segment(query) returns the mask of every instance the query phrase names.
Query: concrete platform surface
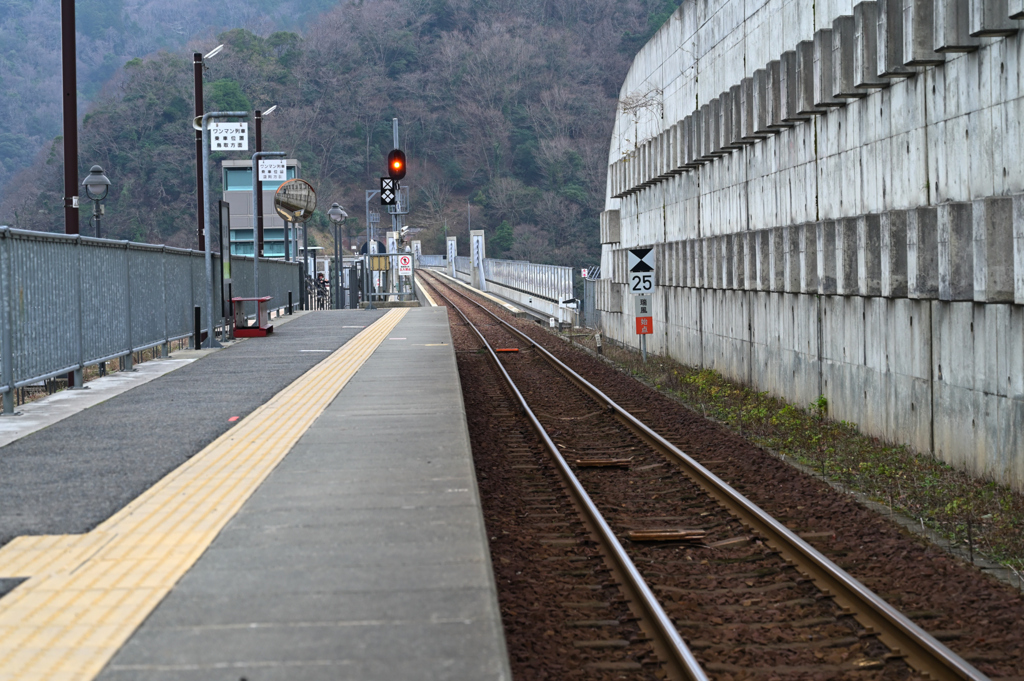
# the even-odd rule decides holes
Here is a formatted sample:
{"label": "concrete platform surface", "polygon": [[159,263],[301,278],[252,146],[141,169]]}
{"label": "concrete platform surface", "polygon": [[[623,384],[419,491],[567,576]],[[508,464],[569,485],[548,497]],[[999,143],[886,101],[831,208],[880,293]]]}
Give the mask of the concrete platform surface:
{"label": "concrete platform surface", "polygon": [[411,309],[223,529],[210,546],[98,676],[106,680],[278,680],[511,679],[471,454],[459,381],[445,307]]}
{"label": "concrete platform surface", "polygon": [[[177,365],[175,370],[148,381],[126,381],[119,375],[109,376],[112,390],[102,401],[78,412],[50,421],[49,425],[0,447],[0,547],[19,535],[86,533],[229,429],[237,419],[247,415],[383,315],[383,311],[344,310],[304,315],[282,326],[265,339],[247,340],[215,352],[200,351],[198,360],[179,364],[175,359],[141,364],[139,374]],[[85,390],[66,399],[69,410],[78,402],[92,399],[93,390]],[[52,412],[67,398],[45,398]],[[11,418],[14,428],[28,415]],[[113,395],[116,386],[131,388]]]}

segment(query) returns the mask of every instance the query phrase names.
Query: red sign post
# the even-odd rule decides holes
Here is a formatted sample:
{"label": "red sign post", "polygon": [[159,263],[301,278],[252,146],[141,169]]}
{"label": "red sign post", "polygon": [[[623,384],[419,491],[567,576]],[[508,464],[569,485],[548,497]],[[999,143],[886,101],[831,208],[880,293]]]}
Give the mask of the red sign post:
{"label": "red sign post", "polygon": [[649,293],[635,296],[635,312],[636,334],[640,336],[640,343],[642,355],[645,363],[646,361],[646,340],[645,336],[653,333],[653,318],[652,299]]}

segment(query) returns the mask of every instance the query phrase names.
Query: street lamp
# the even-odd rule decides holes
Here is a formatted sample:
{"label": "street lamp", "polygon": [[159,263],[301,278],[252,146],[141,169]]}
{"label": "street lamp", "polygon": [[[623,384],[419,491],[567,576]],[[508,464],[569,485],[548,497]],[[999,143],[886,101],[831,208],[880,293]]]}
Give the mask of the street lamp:
{"label": "street lamp", "polygon": [[[207,216],[204,210],[205,189],[203,185],[204,179],[204,172],[201,165],[203,161],[202,136],[202,128],[197,128],[195,134],[196,168],[197,208],[197,234],[198,248],[202,250],[206,247],[205,242],[205,229]],[[195,117],[198,119],[204,115],[203,86],[203,73],[205,68],[205,60],[214,57],[223,50],[224,46],[222,43],[205,55],[197,51],[193,55]]]}
{"label": "street lamp", "polygon": [[[262,193],[263,189],[262,182],[257,179],[256,184],[259,200],[255,203],[256,209],[256,231],[254,235],[254,252],[259,257],[264,257],[264,222]],[[264,111],[254,110],[254,120],[256,152],[262,152],[262,119],[277,109],[277,104]],[[289,224],[285,224],[285,247],[286,253],[285,260],[289,260],[287,253],[288,240],[287,235]],[[253,168],[254,174],[257,169]]]}
{"label": "street lamp", "polygon": [[93,219],[95,222],[95,237],[99,239],[101,235],[100,222],[103,210],[99,202],[106,198],[110,185],[110,181],[105,175],[101,166],[97,165],[93,165],[90,170],[89,174],[86,178],[83,183],[87,197],[94,202],[94,210]]}
{"label": "street lamp", "polygon": [[343,251],[340,232],[340,227],[348,217],[347,213],[339,203],[335,202],[328,212],[328,216],[335,228],[335,261],[334,284],[332,293],[335,301],[335,309],[342,309],[344,306],[341,300],[341,292],[342,288],[341,275],[343,271]]}

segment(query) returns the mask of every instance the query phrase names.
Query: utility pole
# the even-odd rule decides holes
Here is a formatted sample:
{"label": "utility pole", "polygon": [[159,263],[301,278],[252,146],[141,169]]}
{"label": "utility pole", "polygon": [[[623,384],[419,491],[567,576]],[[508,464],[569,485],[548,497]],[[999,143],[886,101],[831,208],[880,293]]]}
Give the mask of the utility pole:
{"label": "utility pole", "polygon": [[[206,220],[205,209],[205,188],[203,182],[204,175],[203,162],[203,133],[201,129],[195,131],[196,173],[197,201],[197,248],[202,251],[205,247],[205,224]],[[203,54],[198,51],[193,54],[195,105],[194,114],[196,118],[203,116],[204,112],[203,89]]]}
{"label": "utility pole", "polygon": [[[197,206],[197,245],[198,250],[206,249],[205,229],[207,218],[207,213],[204,207],[206,203],[206,189],[204,185],[204,169],[200,166],[203,162],[203,133],[201,127],[195,126],[196,130],[195,135]],[[222,43],[205,55],[199,52],[193,54],[195,118],[200,119],[204,114],[203,85],[203,73],[205,66],[205,59],[215,56],[225,47]]]}
{"label": "utility pole", "polygon": [[[398,291],[397,261],[389,257],[389,262],[390,266],[387,273],[388,279],[388,291]],[[398,236],[400,228],[400,216],[398,215],[400,196],[400,192],[396,181],[396,198],[395,211],[392,215],[392,233]],[[392,122],[393,126],[393,149],[399,149],[398,119],[395,117]],[[397,238],[395,241],[394,252],[398,251]],[[388,239],[388,251],[391,251],[391,243]]]}
{"label": "utility pole", "polygon": [[[61,0],[61,34],[63,106],[64,196],[64,218],[66,234],[79,234],[78,189],[78,141],[77,118],[77,79],[75,7],[74,0]],[[67,373],[68,387],[83,387],[82,369]],[[11,391],[3,398],[5,413],[13,413],[14,393],[12,381]]]}
{"label": "utility pole", "polygon": [[[400,194],[396,185],[396,211],[392,215],[392,232],[399,232],[400,228],[400,218],[397,212],[398,206],[397,201]],[[399,143],[398,120],[397,118],[393,118],[393,149],[400,149]]]}
{"label": "utility pole", "polygon": [[77,93],[75,11],[74,0],[61,0],[62,75],[63,95],[63,126],[65,234],[79,234],[78,194],[78,141],[77,118]]}

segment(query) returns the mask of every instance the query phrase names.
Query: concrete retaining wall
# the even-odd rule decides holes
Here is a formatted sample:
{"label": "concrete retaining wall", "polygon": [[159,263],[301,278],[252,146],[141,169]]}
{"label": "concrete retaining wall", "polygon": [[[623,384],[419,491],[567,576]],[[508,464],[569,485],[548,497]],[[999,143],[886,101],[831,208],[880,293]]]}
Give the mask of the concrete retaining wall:
{"label": "concrete retaining wall", "polygon": [[1004,3],[982,0],[917,0],[869,2],[791,0],[685,3],[637,56],[624,84],[610,148],[607,201],[601,224],[602,277],[595,296],[606,335],[634,345],[632,303],[625,288],[627,248],[654,245],[657,259],[656,332],[647,346],[688,364],[710,368],[803,406],[825,394],[833,417],[855,422],[866,432],[927,451],[971,471],[1024,489],[1024,163],[1023,45]]}

